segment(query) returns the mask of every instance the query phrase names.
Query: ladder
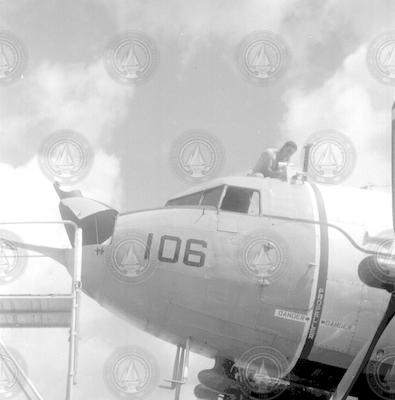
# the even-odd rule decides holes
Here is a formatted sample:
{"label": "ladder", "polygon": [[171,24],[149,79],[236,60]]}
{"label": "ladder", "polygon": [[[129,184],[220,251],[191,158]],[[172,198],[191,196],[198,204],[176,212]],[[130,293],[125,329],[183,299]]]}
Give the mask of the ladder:
{"label": "ladder", "polygon": [[[75,231],[73,251],[72,274],[72,281],[70,293],[33,295],[29,294],[0,295],[0,328],[23,328],[32,327],[41,328],[60,327],[69,329],[68,364],[66,386],[66,400],[73,400],[74,388],[77,382],[78,339],[80,319],[81,294],[82,286],[81,280],[82,262],[82,230],[73,221],[63,221],[6,222],[0,222],[0,226],[10,225],[55,224],[61,224],[71,226]],[[2,361],[5,366],[13,375],[28,400],[43,400],[43,398],[18,362],[0,339],[0,352],[3,356]],[[20,244],[22,248],[29,249],[29,245]]]}

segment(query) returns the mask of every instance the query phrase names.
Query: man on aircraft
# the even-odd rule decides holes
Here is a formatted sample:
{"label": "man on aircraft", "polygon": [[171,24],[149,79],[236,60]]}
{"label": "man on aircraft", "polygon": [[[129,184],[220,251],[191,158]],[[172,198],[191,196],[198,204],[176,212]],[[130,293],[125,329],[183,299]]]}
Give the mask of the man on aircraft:
{"label": "man on aircraft", "polygon": [[291,141],[288,141],[279,149],[270,148],[265,150],[261,155],[258,161],[252,171],[251,175],[259,173],[266,177],[277,178],[283,180],[287,180],[287,170],[286,165],[289,161],[291,157],[297,150],[297,146],[295,142]]}

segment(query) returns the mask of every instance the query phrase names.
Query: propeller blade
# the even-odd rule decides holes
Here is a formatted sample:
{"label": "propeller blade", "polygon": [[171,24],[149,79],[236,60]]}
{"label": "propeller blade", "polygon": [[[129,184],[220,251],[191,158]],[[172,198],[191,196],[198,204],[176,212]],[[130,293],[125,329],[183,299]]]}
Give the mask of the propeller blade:
{"label": "propeller blade", "polygon": [[392,119],[391,150],[391,167],[392,187],[392,203],[393,225],[393,229],[395,233],[395,102],[393,103],[392,112]]}
{"label": "propeller blade", "polygon": [[329,400],[346,400],[354,384],[366,366],[382,334],[392,319],[395,313],[395,294],[392,294],[385,313],[377,329],[371,339],[363,346],[347,370],[334,393]]}

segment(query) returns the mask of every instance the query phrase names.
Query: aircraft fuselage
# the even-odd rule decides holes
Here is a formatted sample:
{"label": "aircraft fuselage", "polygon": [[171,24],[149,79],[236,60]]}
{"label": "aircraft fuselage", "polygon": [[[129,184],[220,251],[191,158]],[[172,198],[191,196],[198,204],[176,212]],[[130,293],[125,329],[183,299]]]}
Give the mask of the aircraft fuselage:
{"label": "aircraft fuselage", "polygon": [[[390,196],[374,191],[309,184],[293,184],[271,179],[236,177],[214,181],[188,191],[179,202],[184,204],[195,193],[204,193],[212,188],[224,187],[219,201],[225,202],[226,191],[230,188],[244,188],[259,193],[259,209],[239,211],[222,210],[221,206],[177,204],[177,200],[160,209],[119,214],[110,244],[84,246],[83,289],[102,305],[116,312],[156,336],[176,344],[191,338],[192,350],[210,356],[214,355],[236,360],[248,350],[257,346],[269,346],[280,352],[287,361],[287,368],[292,369],[301,359],[342,368],[346,368],[377,325],[390,296],[381,290],[368,287],[358,278],[358,265],[365,255],[354,247],[344,235],[326,224],[331,223],[340,227],[362,246],[367,234],[376,235],[387,230],[391,219]],[[380,341],[380,346],[395,345],[395,340],[388,332],[395,330],[392,324]],[[369,220],[371,214],[375,215],[374,220]]]}

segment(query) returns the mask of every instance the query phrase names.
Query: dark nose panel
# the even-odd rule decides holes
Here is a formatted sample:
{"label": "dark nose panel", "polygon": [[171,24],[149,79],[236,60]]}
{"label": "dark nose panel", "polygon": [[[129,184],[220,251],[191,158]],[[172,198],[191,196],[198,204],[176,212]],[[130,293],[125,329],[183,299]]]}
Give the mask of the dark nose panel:
{"label": "dark nose panel", "polygon": [[[100,244],[112,236],[118,212],[115,210],[105,205],[94,200],[78,197],[76,197],[63,199],[58,206],[62,217],[65,220],[70,220],[76,223],[83,231],[83,245],[87,245]],[[66,228],[71,244],[74,244],[74,228],[67,226]]]}

